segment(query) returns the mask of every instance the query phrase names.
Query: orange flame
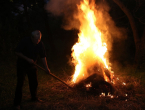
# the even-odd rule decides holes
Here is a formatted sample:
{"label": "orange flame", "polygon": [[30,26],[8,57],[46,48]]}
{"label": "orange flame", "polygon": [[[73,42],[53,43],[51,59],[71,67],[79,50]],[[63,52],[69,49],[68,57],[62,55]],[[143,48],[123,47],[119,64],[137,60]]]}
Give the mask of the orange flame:
{"label": "orange flame", "polygon": [[[72,62],[74,63],[75,67],[75,73],[74,73],[72,81],[75,83],[88,76],[89,76],[88,70],[90,68],[97,63],[97,64],[102,65],[103,65],[102,69],[105,68],[109,69],[109,66],[107,65],[107,61],[105,57],[104,57],[107,51],[107,44],[102,40],[104,39],[103,35],[100,30],[96,27],[95,23],[98,22],[96,18],[95,13],[97,11],[95,8],[95,2],[93,2],[89,3],[89,0],[83,0],[78,7],[78,17],[77,17],[79,20],[81,25],[80,26],[80,33],[77,35],[79,36],[78,41],[72,48],[72,55],[73,59]],[[104,79],[107,81],[108,79],[103,70]]]}

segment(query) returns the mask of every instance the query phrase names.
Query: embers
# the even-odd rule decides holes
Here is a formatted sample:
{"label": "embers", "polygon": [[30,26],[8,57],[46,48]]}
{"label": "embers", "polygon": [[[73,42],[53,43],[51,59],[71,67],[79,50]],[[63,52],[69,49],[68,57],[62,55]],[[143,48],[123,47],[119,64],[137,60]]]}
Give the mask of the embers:
{"label": "embers", "polygon": [[108,82],[105,81],[103,77],[104,76],[99,75],[96,73],[95,73],[91,75],[87,78],[75,84],[74,87],[75,88],[78,90],[83,91],[81,92],[86,92],[91,94],[98,95],[103,92],[103,93],[107,94],[109,93],[113,94],[114,89],[112,85]]}

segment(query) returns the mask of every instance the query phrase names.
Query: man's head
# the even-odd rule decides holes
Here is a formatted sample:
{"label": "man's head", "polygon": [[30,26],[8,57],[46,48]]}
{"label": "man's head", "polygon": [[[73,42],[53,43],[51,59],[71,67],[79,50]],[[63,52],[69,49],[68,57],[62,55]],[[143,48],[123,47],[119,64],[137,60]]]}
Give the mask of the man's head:
{"label": "man's head", "polygon": [[42,35],[40,31],[38,30],[36,30],[32,32],[32,34],[31,38],[34,45],[38,44],[41,40]]}

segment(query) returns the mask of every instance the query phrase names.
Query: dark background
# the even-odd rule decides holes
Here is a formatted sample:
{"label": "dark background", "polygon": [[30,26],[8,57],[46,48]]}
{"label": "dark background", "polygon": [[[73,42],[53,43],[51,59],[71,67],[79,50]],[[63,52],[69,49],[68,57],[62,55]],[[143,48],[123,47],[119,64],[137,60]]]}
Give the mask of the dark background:
{"label": "dark background", "polygon": [[[42,40],[44,43],[47,53],[47,59],[50,64],[57,64],[57,66],[64,64],[66,64],[70,61],[71,57],[71,49],[73,45],[77,42],[78,34],[79,30],[64,30],[62,27],[63,20],[63,16],[55,16],[52,14],[48,12],[43,8],[45,4],[50,1],[36,0],[3,0],[0,4],[0,57],[1,61],[10,60],[16,59],[15,58],[15,56],[14,51],[18,43],[23,37],[30,36],[32,31],[36,29],[40,30],[42,33]],[[127,38],[122,40],[116,39],[113,40],[113,42],[112,51],[108,52],[110,53],[110,61],[112,64],[116,64],[123,66],[129,65],[133,64],[134,60],[135,52],[135,46],[131,27],[127,17],[117,5],[111,0],[107,0],[108,3],[111,8],[110,12],[110,15],[115,22],[117,27],[122,27],[127,30]],[[144,2],[140,3],[140,1],[136,2],[136,0],[120,0],[130,11],[133,15],[139,31],[140,36],[142,35],[144,27],[144,23],[139,19],[142,14],[143,16]],[[21,4],[25,5],[23,6],[24,10],[20,11],[18,8]],[[98,0],[96,0],[97,4]]]}

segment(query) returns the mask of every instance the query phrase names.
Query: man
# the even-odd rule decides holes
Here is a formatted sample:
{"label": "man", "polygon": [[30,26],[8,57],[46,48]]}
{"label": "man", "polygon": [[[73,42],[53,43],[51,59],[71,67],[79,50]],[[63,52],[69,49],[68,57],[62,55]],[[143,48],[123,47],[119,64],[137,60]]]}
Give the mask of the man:
{"label": "man", "polygon": [[35,65],[35,64],[37,60],[39,54],[41,58],[41,59],[46,71],[46,73],[50,74],[50,71],[47,65],[46,55],[44,46],[42,41],[41,40],[42,35],[40,31],[38,30],[36,30],[32,32],[32,36],[31,37],[27,37],[21,40],[21,41],[17,47],[15,52],[18,57],[17,64],[17,84],[15,93],[14,104],[15,108],[20,109],[20,105],[22,98],[22,88],[24,83],[25,75],[27,74],[29,82],[29,87],[31,95],[31,100],[34,101],[40,101],[37,97],[37,88],[38,84],[37,77],[37,69]]}

